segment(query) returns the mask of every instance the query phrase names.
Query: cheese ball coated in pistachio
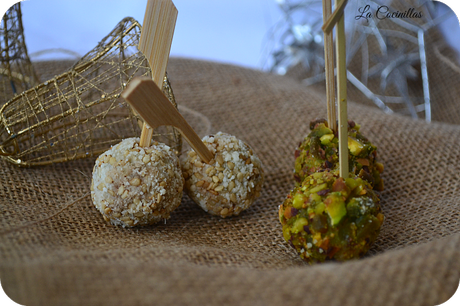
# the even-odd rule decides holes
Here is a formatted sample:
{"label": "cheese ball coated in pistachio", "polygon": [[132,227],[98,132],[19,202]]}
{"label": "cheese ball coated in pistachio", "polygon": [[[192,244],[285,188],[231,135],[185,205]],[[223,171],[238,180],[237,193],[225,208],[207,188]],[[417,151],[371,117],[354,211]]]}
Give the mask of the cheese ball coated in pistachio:
{"label": "cheese ball coated in pistachio", "polygon": [[182,164],[182,168],[185,180],[185,189],[190,198],[208,213],[224,217],[238,215],[244,210],[251,206],[255,199],[260,196],[260,192],[262,188],[264,180],[264,173],[260,159],[256,156],[251,148],[242,141],[233,136],[220,132],[218,134],[206,136],[202,139],[204,143],[214,156],[214,159],[208,164],[201,160],[194,150],[188,151],[185,159]]}
{"label": "cheese ball coated in pistachio", "polygon": [[[297,186],[300,186],[304,178],[318,171],[330,170],[334,171],[339,169],[338,142],[338,137],[332,130],[328,128],[326,120],[320,119],[310,123],[310,127],[311,131],[295,152],[295,163],[294,178]],[[350,172],[369,182],[374,190],[382,191],[384,186],[381,177],[383,170],[383,164],[379,163],[377,159],[377,147],[373,145],[369,140],[360,133],[360,126],[352,121],[348,121],[348,132],[349,166]]]}
{"label": "cheese ball coated in pistachio", "polygon": [[366,253],[377,238],[384,219],[380,206],[379,199],[367,181],[353,175],[345,179],[339,177],[338,171],[325,171],[315,173],[305,178],[302,185],[291,191],[284,202],[279,208],[279,219],[283,228],[283,237],[298,253],[302,259],[311,264],[331,260],[343,261],[361,257]]}
{"label": "cheese ball coated in pistachio", "polygon": [[103,216],[106,221],[114,225],[120,225],[124,227],[129,227],[153,224],[163,219],[168,219],[171,212],[180,205],[182,196],[184,180],[180,168],[179,160],[171,148],[164,144],[155,142],[150,147],[139,147],[139,138],[128,138],[99,156],[93,169],[91,191],[93,203]]}

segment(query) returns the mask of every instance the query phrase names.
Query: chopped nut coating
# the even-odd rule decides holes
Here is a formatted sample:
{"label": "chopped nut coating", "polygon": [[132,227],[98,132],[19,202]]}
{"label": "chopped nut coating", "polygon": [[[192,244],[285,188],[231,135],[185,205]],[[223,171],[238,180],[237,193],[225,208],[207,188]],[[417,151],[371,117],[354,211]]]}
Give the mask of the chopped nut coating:
{"label": "chopped nut coating", "polygon": [[93,203],[103,216],[104,220],[116,225],[127,227],[147,225],[169,218],[170,213],[180,205],[184,181],[177,156],[169,147],[163,144],[155,143],[149,147],[143,148],[139,147],[139,138],[128,138],[101,155],[96,161],[92,177],[92,186],[98,186],[91,191]]}
{"label": "chopped nut coating", "polygon": [[233,136],[219,132],[217,134],[204,137],[203,141],[208,148],[214,155],[214,158],[208,165],[201,161],[198,156],[190,151],[186,154],[182,167],[186,181],[185,188],[191,199],[195,201],[200,207],[209,213],[223,217],[237,215],[242,211],[248,208],[260,194],[263,185],[264,177],[264,173],[261,162],[248,145]]}

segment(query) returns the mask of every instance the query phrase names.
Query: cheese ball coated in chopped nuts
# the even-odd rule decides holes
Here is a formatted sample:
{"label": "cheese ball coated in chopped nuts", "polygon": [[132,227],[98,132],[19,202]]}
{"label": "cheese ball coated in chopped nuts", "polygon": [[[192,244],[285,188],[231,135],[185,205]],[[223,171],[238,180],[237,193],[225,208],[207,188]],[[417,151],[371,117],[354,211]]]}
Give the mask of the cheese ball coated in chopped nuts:
{"label": "cheese ball coated in chopped nuts", "polygon": [[[297,187],[302,184],[304,178],[318,171],[330,170],[334,171],[339,169],[338,142],[338,136],[328,127],[325,119],[319,119],[310,123],[310,127],[311,131],[295,152],[295,164],[294,177]],[[374,190],[382,191],[384,187],[381,177],[383,170],[383,165],[377,160],[377,147],[372,144],[360,131],[360,126],[353,121],[348,121],[348,142],[349,156],[348,154],[350,172],[369,182]]]}
{"label": "cheese ball coated in chopped nuts", "polygon": [[301,185],[291,191],[284,202],[279,208],[279,219],[283,228],[283,237],[298,253],[302,259],[311,264],[331,260],[343,261],[361,257],[368,251],[377,238],[384,219],[378,197],[368,182],[352,174],[346,179],[341,178],[338,171],[315,172],[305,178]]}
{"label": "cheese ball coated in chopped nuts", "polygon": [[99,156],[93,169],[91,192],[93,203],[107,222],[125,227],[129,227],[153,224],[163,219],[168,219],[171,212],[177,208],[181,202],[184,180],[180,168],[179,160],[172,150],[167,145],[155,142],[149,147],[139,147],[139,138],[128,138]]}
{"label": "cheese ball coated in chopped nuts", "polygon": [[191,150],[187,152],[186,158],[182,165],[183,172],[185,179],[185,188],[191,199],[207,212],[224,217],[235,215],[239,215],[241,211],[247,209],[260,195],[264,180],[264,174],[260,160],[254,153],[250,147],[242,141],[233,136],[220,132],[215,135],[205,136],[202,140],[214,156],[214,159],[208,164],[202,161],[195,151]]}

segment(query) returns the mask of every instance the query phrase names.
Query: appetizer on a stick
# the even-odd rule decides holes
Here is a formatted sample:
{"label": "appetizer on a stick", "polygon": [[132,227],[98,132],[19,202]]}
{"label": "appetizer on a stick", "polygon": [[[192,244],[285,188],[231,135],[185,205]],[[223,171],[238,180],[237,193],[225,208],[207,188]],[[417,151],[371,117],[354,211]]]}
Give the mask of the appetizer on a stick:
{"label": "appetizer on a stick", "polygon": [[214,135],[205,136],[202,140],[214,157],[208,164],[201,160],[194,150],[188,151],[182,167],[185,179],[185,190],[192,200],[208,213],[225,217],[239,214],[250,206],[260,194],[264,180],[264,173],[260,159],[255,154],[251,148],[247,144],[233,136],[220,132]]}
{"label": "appetizer on a stick", "polygon": [[366,253],[377,238],[379,231],[384,219],[380,206],[378,197],[372,189],[369,183],[358,177],[351,177],[344,179],[338,176],[338,171],[325,171],[314,173],[306,177],[300,186],[291,191],[284,202],[279,208],[279,219],[283,227],[283,237],[299,253],[300,257],[309,263],[322,262],[326,260],[336,260],[341,261],[361,257]]}
{"label": "appetizer on a stick", "polygon": [[[300,186],[305,177],[319,171],[330,170],[337,170],[339,165],[338,148],[338,138],[334,132],[329,128],[325,119],[320,119],[311,122],[310,127],[311,131],[295,152],[295,162],[294,177],[296,186]],[[360,126],[353,121],[348,121],[348,132],[349,166],[350,172],[370,183],[373,189],[379,191],[383,191],[383,182],[380,175],[383,171],[383,165],[377,161],[377,148],[364,136],[360,133]]]}
{"label": "appetizer on a stick", "polygon": [[181,203],[184,180],[180,168],[179,160],[172,150],[165,144],[154,142],[151,146],[145,147],[139,146],[139,138],[128,138],[99,156],[93,169],[91,191],[93,203],[103,216],[105,220],[115,225],[120,225],[124,227],[153,224],[161,220],[169,218],[171,212],[177,208]]}

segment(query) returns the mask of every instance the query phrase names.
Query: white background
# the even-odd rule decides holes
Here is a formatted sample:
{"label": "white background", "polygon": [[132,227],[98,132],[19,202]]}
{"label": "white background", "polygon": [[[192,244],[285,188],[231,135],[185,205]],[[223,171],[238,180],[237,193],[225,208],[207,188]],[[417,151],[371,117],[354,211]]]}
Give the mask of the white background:
{"label": "white background", "polygon": [[[170,56],[190,57],[235,64],[253,68],[261,68],[267,58],[269,42],[268,36],[273,26],[280,21],[282,14],[275,0],[173,0],[179,12]],[[142,24],[147,0],[25,0],[21,4],[23,19],[24,33],[29,56],[39,51],[56,48],[61,48],[73,51],[82,56],[95,47],[99,41],[109,33],[122,18],[132,16]],[[448,39],[460,50],[460,29],[457,21],[453,16],[444,25],[449,35]],[[51,53],[32,58],[32,60],[42,60],[48,58],[63,57],[64,53]],[[14,3],[18,0],[0,0],[0,12],[4,12],[10,6],[5,3]],[[459,6],[456,0],[445,0],[452,8],[454,3]]]}

